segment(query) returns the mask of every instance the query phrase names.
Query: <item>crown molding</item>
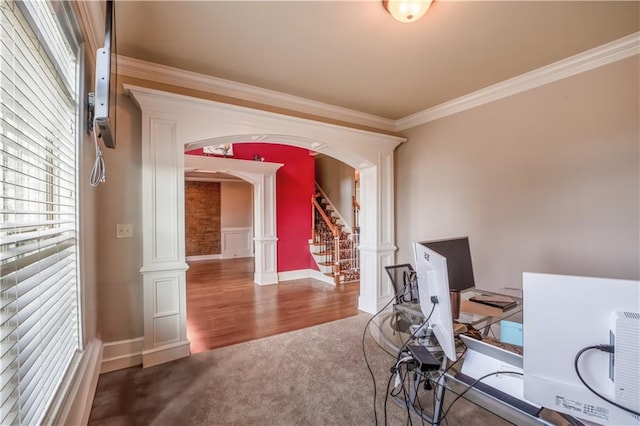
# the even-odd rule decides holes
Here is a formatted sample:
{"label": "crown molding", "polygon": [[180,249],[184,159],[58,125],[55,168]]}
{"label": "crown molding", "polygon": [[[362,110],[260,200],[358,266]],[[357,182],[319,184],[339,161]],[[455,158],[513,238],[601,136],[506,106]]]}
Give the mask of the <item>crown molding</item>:
{"label": "crown molding", "polygon": [[479,90],[394,121],[386,118],[253,86],[123,56],[118,56],[118,74],[135,78],[182,87],[282,108],[384,130],[398,132],[529,90],[640,54],[640,31],[625,37]]}
{"label": "crown molding", "polygon": [[540,68],[482,89],[411,115],[407,116],[396,121],[395,131],[402,131],[423,124],[516,94],[575,75],[640,54],[640,31],[630,35]]}
{"label": "crown molding", "polygon": [[144,61],[129,57],[119,55],[117,60],[118,74],[122,75],[191,89],[287,109],[337,120],[388,131],[393,131],[396,124],[394,120],[328,104],[249,85],[180,69]]}

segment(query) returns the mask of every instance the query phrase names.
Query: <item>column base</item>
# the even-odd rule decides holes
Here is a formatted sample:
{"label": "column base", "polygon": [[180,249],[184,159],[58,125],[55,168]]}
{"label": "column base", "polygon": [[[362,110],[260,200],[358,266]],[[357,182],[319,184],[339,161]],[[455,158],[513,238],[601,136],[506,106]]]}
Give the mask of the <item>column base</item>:
{"label": "column base", "polygon": [[145,368],[164,363],[178,359],[190,356],[190,342],[188,340],[172,344],[166,345],[143,351],[142,356],[143,368]]}

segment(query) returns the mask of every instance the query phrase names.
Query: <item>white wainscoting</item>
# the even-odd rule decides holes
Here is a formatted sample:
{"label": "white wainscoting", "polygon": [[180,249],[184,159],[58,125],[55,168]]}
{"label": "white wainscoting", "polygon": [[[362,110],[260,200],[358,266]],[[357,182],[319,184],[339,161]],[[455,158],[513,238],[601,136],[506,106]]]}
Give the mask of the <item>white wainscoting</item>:
{"label": "white wainscoting", "polygon": [[221,258],[224,259],[239,257],[251,257],[254,255],[253,240],[253,228],[249,227],[228,227],[224,228],[221,228]]}

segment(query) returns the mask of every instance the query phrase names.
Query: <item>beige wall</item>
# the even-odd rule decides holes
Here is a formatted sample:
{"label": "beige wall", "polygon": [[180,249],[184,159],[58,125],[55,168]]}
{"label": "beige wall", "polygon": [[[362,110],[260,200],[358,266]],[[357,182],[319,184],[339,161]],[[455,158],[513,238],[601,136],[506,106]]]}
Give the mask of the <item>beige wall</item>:
{"label": "beige wall", "polygon": [[320,154],[316,156],[315,165],[315,177],[317,182],[346,222],[353,227],[352,197],[355,195],[354,174],[355,170],[350,166],[334,158]]}
{"label": "beige wall", "polygon": [[[142,265],[141,200],[141,118],[140,111],[130,98],[123,95],[121,83],[125,80],[119,77],[119,92],[117,100],[116,141],[116,150],[102,148],[106,169],[106,182],[94,189],[97,199],[96,226],[98,260],[97,265],[98,308],[99,328],[104,342],[111,342],[139,337],[143,336],[143,313],[142,280],[140,269]],[[116,226],[120,223],[133,224],[133,238],[116,239]]]}
{"label": "beige wall", "polygon": [[221,182],[221,228],[246,227],[253,227],[253,188],[251,184],[247,182]]}
{"label": "beige wall", "polygon": [[396,231],[399,263],[413,260],[411,244],[416,240],[469,235],[476,281],[479,288],[521,287],[523,271],[636,279],[640,278],[639,153],[639,56],[635,57],[407,130],[408,141],[396,150]]}

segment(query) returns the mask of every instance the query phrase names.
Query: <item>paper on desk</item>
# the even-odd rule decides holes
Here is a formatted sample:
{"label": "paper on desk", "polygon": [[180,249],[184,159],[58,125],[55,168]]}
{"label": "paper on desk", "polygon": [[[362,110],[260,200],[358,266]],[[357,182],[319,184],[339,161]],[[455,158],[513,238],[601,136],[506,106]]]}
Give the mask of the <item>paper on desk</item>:
{"label": "paper on desk", "polygon": [[477,295],[472,298],[477,301],[496,302],[512,302],[514,301],[511,297],[503,295]]}

